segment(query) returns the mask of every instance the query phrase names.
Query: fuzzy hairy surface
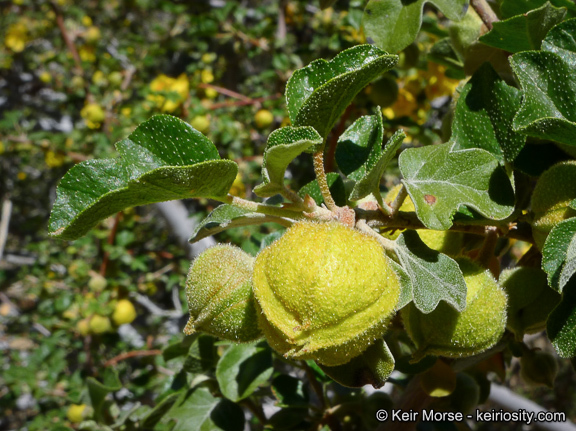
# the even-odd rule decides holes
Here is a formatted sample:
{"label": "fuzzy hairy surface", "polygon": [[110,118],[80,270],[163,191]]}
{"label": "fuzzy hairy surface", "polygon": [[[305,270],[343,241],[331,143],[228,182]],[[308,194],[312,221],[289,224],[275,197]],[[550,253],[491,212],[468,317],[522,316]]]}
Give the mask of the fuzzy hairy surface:
{"label": "fuzzy hairy surface", "polygon": [[541,251],[545,241],[551,229],[560,222],[571,217],[576,216],[576,211],[569,207],[570,202],[576,198],[576,161],[571,160],[556,164],[542,174],[537,183],[532,196],[531,206],[534,213],[534,220],[532,224],[533,234],[537,246]]}
{"label": "fuzzy hairy surface", "polygon": [[187,335],[199,331],[205,332],[223,339],[239,342],[248,342],[260,338],[262,334],[258,326],[258,320],[252,290],[251,278],[254,259],[238,247],[227,245],[218,245],[205,251],[196,258],[192,264],[186,282],[186,293],[190,315],[190,319],[184,331]]}
{"label": "fuzzy hairy surface", "polygon": [[342,365],[361,353],[376,339],[383,335],[388,321],[394,312],[398,301],[400,288],[397,277],[377,240],[336,222],[320,223],[304,222],[296,224],[285,232],[283,236],[259,254],[254,265],[253,284],[255,297],[262,311],[260,318],[262,329],[271,346],[285,356],[302,359],[313,359],[327,366]]}
{"label": "fuzzy hairy surface", "polygon": [[500,338],[504,331],[506,323],[507,299],[506,295],[492,276],[489,270],[483,268],[466,258],[456,258],[463,273],[467,287],[466,308],[460,313],[445,302],[440,302],[436,309],[428,314],[421,313],[412,302],[402,309],[401,313],[406,330],[418,349],[416,356],[435,355],[455,358],[475,355],[493,346]]}

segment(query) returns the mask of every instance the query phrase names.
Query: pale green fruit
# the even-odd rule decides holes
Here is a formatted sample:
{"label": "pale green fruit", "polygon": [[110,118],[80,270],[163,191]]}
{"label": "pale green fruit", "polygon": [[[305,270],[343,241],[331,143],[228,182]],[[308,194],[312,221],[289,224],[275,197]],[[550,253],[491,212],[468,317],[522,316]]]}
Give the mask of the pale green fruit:
{"label": "pale green fruit", "polygon": [[66,414],[69,421],[73,423],[79,423],[83,421],[87,417],[88,417],[91,409],[85,404],[75,405],[77,404],[72,404],[68,409]]}
{"label": "pale green fruit", "polygon": [[[464,236],[462,232],[427,230],[423,229],[417,231],[421,239],[429,248],[445,254],[454,256],[459,254],[463,246],[463,240]],[[414,212],[415,208],[410,196],[407,196],[399,210],[405,212]],[[397,185],[388,192],[384,200],[389,203],[393,202],[397,195],[402,185]],[[402,230],[398,230],[391,234],[384,234],[388,238],[394,240],[401,234]]]}
{"label": "pale green fruit", "polygon": [[526,383],[532,386],[544,385],[553,388],[555,379],[558,371],[558,366],[556,358],[550,354],[546,352],[527,350],[520,359],[520,363],[521,367],[520,371],[520,375]]}
{"label": "pale green fruit", "polygon": [[264,109],[258,111],[255,115],[254,120],[257,127],[257,128],[262,129],[269,127],[273,122],[274,118],[273,114],[269,111]]}
{"label": "pale green fruit", "polygon": [[533,236],[537,246],[541,251],[545,241],[549,233],[554,226],[565,219],[576,216],[576,211],[568,206],[572,200],[576,199],[576,161],[572,160],[559,163],[550,168],[542,174],[537,183],[532,196],[532,210],[534,214],[534,220],[532,224]]}
{"label": "pale green fruit", "polygon": [[399,296],[399,281],[378,240],[336,222],[321,223],[303,222],[296,224],[287,230],[282,237],[260,253],[256,260],[253,277],[254,293],[261,310],[261,326],[271,346],[286,357],[301,359],[312,359],[326,366],[342,365],[360,354],[385,332],[387,324],[395,311]]}
{"label": "pale green fruit", "polygon": [[186,282],[186,293],[190,315],[190,319],[184,331],[188,335],[200,331],[228,340],[239,342],[248,342],[261,338],[262,334],[258,327],[258,320],[253,298],[251,278],[254,258],[237,247],[228,245],[218,245],[205,251],[195,259],[190,269]]}
{"label": "pale green fruit", "polygon": [[89,326],[90,332],[96,334],[101,334],[112,331],[112,327],[110,319],[107,317],[99,315],[95,315],[90,318]]}
{"label": "pale green fruit", "polygon": [[560,301],[562,296],[548,286],[546,274],[540,268],[524,267],[519,267],[502,271],[499,282],[508,295],[508,309],[507,328],[516,334],[517,339],[521,340],[525,334],[537,333],[545,329],[548,316]]}
{"label": "pale green fruit", "polygon": [[402,309],[402,316],[406,330],[417,348],[415,359],[427,355],[436,355],[455,358],[475,355],[493,346],[501,337],[505,329],[507,301],[506,295],[492,276],[489,270],[485,269],[468,259],[460,257],[456,259],[462,271],[467,287],[466,308],[460,313],[447,303],[441,302],[430,314],[425,314],[418,310],[412,302]]}
{"label": "pale green fruit", "polygon": [[471,376],[465,373],[458,373],[456,377],[456,386],[454,391],[450,397],[450,402],[451,406],[454,410],[465,414],[471,412],[479,404],[480,398],[480,387],[477,381]]}
{"label": "pale green fruit", "polygon": [[107,281],[106,278],[99,274],[94,274],[90,279],[88,283],[88,285],[89,289],[94,291],[99,292],[105,289],[107,285]]}

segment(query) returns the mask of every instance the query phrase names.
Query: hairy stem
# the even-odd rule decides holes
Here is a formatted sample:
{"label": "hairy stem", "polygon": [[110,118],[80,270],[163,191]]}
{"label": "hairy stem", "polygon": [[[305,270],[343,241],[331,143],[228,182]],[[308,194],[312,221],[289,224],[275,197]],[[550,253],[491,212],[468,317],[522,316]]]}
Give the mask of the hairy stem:
{"label": "hairy stem", "polygon": [[396,197],[392,203],[391,203],[390,207],[392,211],[392,215],[394,215],[398,213],[400,207],[401,207],[408,195],[407,189],[406,188],[404,184],[401,184],[400,188]]}
{"label": "hairy stem", "polygon": [[492,31],[493,23],[499,21],[499,19],[486,0],[471,0],[471,5],[478,14],[488,29]]}
{"label": "hairy stem", "polygon": [[383,236],[376,232],[370,227],[368,225],[364,220],[358,220],[356,223],[356,228],[362,232],[366,234],[375,238],[382,246],[385,250],[392,251],[397,247],[395,242],[383,237]]}
{"label": "hairy stem", "polygon": [[490,260],[494,255],[495,248],[498,240],[498,234],[497,229],[493,226],[487,226],[485,229],[486,235],[482,246],[477,255],[476,260],[479,264],[488,269]]}
{"label": "hairy stem", "polygon": [[327,208],[333,211],[337,208],[337,206],[331,195],[327,181],[327,177],[324,169],[324,165],[323,152],[318,150],[313,156],[313,160],[314,168],[317,180],[319,186]]}

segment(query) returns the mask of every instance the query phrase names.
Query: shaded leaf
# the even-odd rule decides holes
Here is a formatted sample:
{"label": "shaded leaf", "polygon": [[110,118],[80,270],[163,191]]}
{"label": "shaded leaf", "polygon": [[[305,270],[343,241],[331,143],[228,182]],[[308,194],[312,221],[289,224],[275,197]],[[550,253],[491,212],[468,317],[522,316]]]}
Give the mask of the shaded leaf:
{"label": "shaded leaf", "polygon": [[462,272],[457,262],[448,256],[431,249],[423,242],[415,231],[407,230],[400,235],[396,241],[397,245],[395,251],[403,267],[411,278],[413,293],[413,301],[417,308],[424,313],[429,313],[433,311],[442,299],[459,311],[465,310],[466,302],[466,295],[467,289]]}
{"label": "shaded leaf", "polygon": [[320,0],[320,8],[322,9],[326,9],[332,6],[336,1],[337,0]]}
{"label": "shaded leaf", "polygon": [[271,377],[273,371],[272,364],[272,359],[270,349],[264,344],[260,343],[258,344],[243,344],[233,345],[229,347],[219,361],[216,370],[216,377],[223,395],[227,398],[233,401],[239,401],[251,395],[257,388]]}
{"label": "shaded leaf", "polygon": [[282,373],[273,379],[271,387],[272,392],[278,401],[278,406],[283,407],[297,407],[308,408],[309,402],[308,392],[305,390],[305,386],[303,380]]}
{"label": "shaded leaf", "polygon": [[543,256],[542,261],[542,267],[548,275],[548,281],[551,287],[561,293],[564,288],[572,277],[576,272],[576,217],[572,217],[557,224],[550,232],[545,242],[542,252]]}
{"label": "shaded leaf", "polygon": [[[405,48],[415,40],[421,26],[423,9],[428,0],[370,0],[364,11],[363,24],[368,40],[372,40],[378,47],[390,52],[396,52]],[[468,8],[468,0],[432,0],[428,2],[438,8],[447,18],[458,21],[463,18]]]}
{"label": "shaded leaf", "polygon": [[399,310],[401,309],[413,300],[413,290],[412,283],[410,277],[403,267],[392,260],[388,261],[392,266],[394,271],[398,277],[400,285],[400,294],[398,302],[396,309]]}
{"label": "shaded leaf", "polygon": [[428,54],[428,59],[452,69],[454,69],[459,72],[462,72],[464,67],[464,63],[455,50],[449,37],[441,39],[433,45]]}
{"label": "shaded leaf", "polygon": [[194,340],[191,345],[183,365],[182,369],[187,372],[193,374],[197,374],[204,373],[214,368],[218,360],[218,357],[215,344],[216,339],[214,337],[204,334],[199,334]]}
{"label": "shaded leaf", "polygon": [[226,399],[216,398],[205,388],[200,387],[181,392],[181,396],[174,404],[170,411],[165,415],[165,419],[173,419],[178,421],[172,431],[187,431],[191,430],[210,431],[243,431],[245,420],[243,411],[239,406]]}
{"label": "shaded leaf", "polygon": [[199,241],[204,238],[218,233],[231,228],[263,223],[268,218],[263,214],[257,213],[230,205],[226,204],[222,204],[216,208],[203,220],[197,225],[189,240],[192,243]]}
{"label": "shaded leaf", "polygon": [[565,288],[562,300],[550,315],[547,324],[547,335],[560,357],[569,358],[576,356],[576,278],[573,278]]}
{"label": "shaded leaf", "polygon": [[279,193],[284,189],[284,178],[285,172],[289,164],[301,153],[314,147],[322,146],[322,138],[313,127],[292,127],[288,126],[276,130],[270,134],[263,157],[262,174],[264,182],[254,188],[254,192],[259,196],[264,197],[269,197]]}
{"label": "shaded leaf", "polygon": [[237,166],[233,161],[221,160],[215,147],[204,135],[177,118],[165,115],[158,115],[141,124],[129,137],[116,145],[120,157],[113,159],[89,160],[74,166],[62,179],[57,190],[57,198],[51,213],[49,229],[51,235],[63,239],[73,240],[85,234],[101,220],[129,207],[177,199],[200,197],[221,198],[227,194],[236,176]]}
{"label": "shaded leaf", "polygon": [[179,392],[170,395],[165,398],[150,411],[146,415],[141,421],[142,429],[151,429],[155,427],[155,426],[173,406],[180,396]]}
{"label": "shaded leaf", "polygon": [[[542,7],[548,0],[503,0],[500,9],[502,19],[505,19],[527,13],[532,10]],[[568,9],[572,13],[576,12],[576,4],[570,0],[550,0],[551,4],[557,7],[563,7]]]}
{"label": "shaded leaf", "polygon": [[382,115],[379,107],[376,115],[360,117],[340,137],[336,151],[336,160],[341,171],[348,177],[356,181],[349,200],[358,200],[372,193],[376,198],[380,197],[379,188],[381,178],[389,162],[395,155],[406,135],[401,129],[395,133],[386,144],[382,150],[383,130]]}
{"label": "shaded leaf", "polygon": [[513,53],[530,50],[539,50],[543,40],[550,29],[563,20],[566,14],[566,9],[554,7],[548,2],[540,8],[504,20],[493,23],[493,29],[488,33],[480,37],[480,41],[485,44],[494,47]]}
{"label": "shaded leaf", "polygon": [[[331,172],[326,175],[330,192],[335,202],[338,206],[342,206],[346,205],[346,195],[344,182],[338,173]],[[324,201],[321,191],[316,179],[301,188],[298,192],[298,195],[303,198],[308,195],[315,201],[317,205],[321,205]]]}
{"label": "shaded leaf", "polygon": [[461,205],[468,206],[489,219],[500,220],[509,216],[514,208],[514,196],[511,184],[503,169],[499,167],[497,159],[487,151],[475,148],[455,151],[451,151],[451,143],[408,149],[402,152],[399,158],[399,167],[404,177],[403,181],[414,204],[417,216],[430,230],[448,230],[452,224],[452,217]]}
{"label": "shaded leaf", "polygon": [[320,59],[314,61],[307,66],[295,71],[287,83],[286,92],[286,100],[291,122],[294,126],[313,126],[324,140],[337,120],[356,95],[371,81],[394,66],[398,60],[397,55],[390,55],[371,45],[359,45],[341,52],[330,61]]}
{"label": "shaded leaf", "polygon": [[469,148],[481,148],[491,153],[501,162],[512,162],[520,152],[526,141],[526,137],[512,129],[513,118],[521,103],[521,95],[519,90],[506,84],[488,63],[485,63],[473,76],[463,88],[456,106],[452,127],[452,136],[451,141],[454,145],[451,151]]}
{"label": "shaded leaf", "polygon": [[196,337],[184,337],[176,343],[170,345],[163,350],[162,355],[164,360],[167,361],[183,356],[187,354],[195,338]]}
{"label": "shaded leaf", "polygon": [[88,393],[94,413],[94,417],[97,421],[102,422],[107,418],[106,405],[106,397],[109,393],[119,391],[122,387],[117,372],[110,369],[106,369],[104,379],[104,384],[92,377],[88,377],[86,380],[86,384],[88,389]]}
{"label": "shaded leaf", "polygon": [[576,32],[576,19],[572,19],[555,26],[547,35],[542,45],[543,50],[538,52],[532,51],[518,53],[511,57],[510,61],[513,69],[517,76],[524,93],[523,104],[513,120],[513,126],[516,131],[539,138],[552,140],[572,146],[576,145],[576,76],[573,71],[576,64],[576,44],[573,39]]}
{"label": "shaded leaf", "polygon": [[331,367],[319,365],[322,370],[335,381],[343,386],[352,387],[361,387],[367,384],[371,384],[374,388],[378,388],[382,387],[394,369],[395,360],[387,345],[383,339],[379,339],[364,352],[347,363],[339,366]]}

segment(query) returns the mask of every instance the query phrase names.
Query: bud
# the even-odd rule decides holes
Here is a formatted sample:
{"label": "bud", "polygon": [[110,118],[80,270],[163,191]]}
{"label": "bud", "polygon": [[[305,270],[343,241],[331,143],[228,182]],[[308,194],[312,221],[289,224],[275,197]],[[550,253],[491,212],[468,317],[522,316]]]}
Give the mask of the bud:
{"label": "bud", "polygon": [[190,316],[189,320],[184,331],[187,335],[200,331],[228,340],[239,342],[248,342],[259,339],[262,335],[258,327],[258,320],[253,298],[251,278],[254,259],[238,247],[226,245],[218,245],[205,251],[196,258],[191,267],[186,282],[186,292]]}
{"label": "bud", "polygon": [[260,253],[255,262],[253,279],[255,296],[262,311],[260,322],[263,331],[270,345],[285,356],[297,359],[312,359],[326,366],[342,365],[360,354],[385,332],[388,323],[395,310],[399,296],[399,281],[381,246],[376,239],[336,222],[320,223],[303,222],[296,224],[287,230],[282,237]]}
{"label": "bud", "polygon": [[402,309],[402,316],[406,330],[418,349],[415,355],[415,359],[428,355],[437,355],[455,358],[475,355],[493,346],[499,340],[505,329],[507,301],[506,295],[491,275],[490,271],[465,258],[458,258],[457,261],[463,274],[467,287],[466,308],[460,313],[447,303],[441,302],[430,314],[425,314],[419,311],[412,302]]}
{"label": "bud", "polygon": [[520,359],[520,366],[521,364],[520,374],[521,378],[528,384],[532,386],[543,385],[553,389],[555,379],[558,371],[558,365],[555,357],[548,353],[540,351],[527,350]]}
{"label": "bud", "polygon": [[518,340],[522,339],[525,334],[537,333],[545,329],[548,316],[560,301],[562,296],[548,286],[546,274],[540,268],[526,267],[518,267],[502,271],[500,278],[500,283],[508,295],[508,311],[507,328],[514,332]]}

